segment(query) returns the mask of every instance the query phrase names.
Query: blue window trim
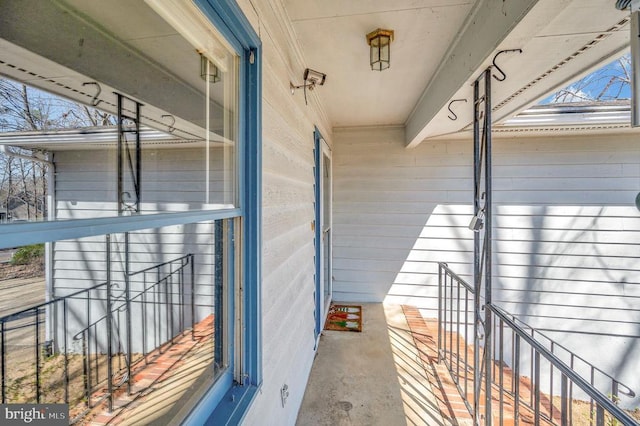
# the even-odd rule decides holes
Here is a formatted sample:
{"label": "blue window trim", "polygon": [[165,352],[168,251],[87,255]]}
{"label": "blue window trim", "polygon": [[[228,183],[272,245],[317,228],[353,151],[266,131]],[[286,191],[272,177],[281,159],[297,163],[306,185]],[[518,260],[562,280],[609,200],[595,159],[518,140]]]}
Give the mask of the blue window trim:
{"label": "blue window trim", "polygon": [[223,209],[219,210],[204,210],[174,213],[161,213],[133,216],[117,216],[102,218],[95,218],[64,220],[45,222],[13,223],[3,224],[0,229],[0,249],[45,242],[53,242],[61,240],[135,231],[143,229],[157,228],[174,225],[232,218],[242,215],[241,209]]}
{"label": "blue window trim", "polygon": [[260,39],[234,0],[195,0],[196,4],[240,55],[239,116],[238,120],[240,124],[239,169],[240,207],[242,211],[242,254],[241,273],[243,282],[242,303],[243,324],[242,343],[243,383],[234,382],[230,372],[221,377],[206,394],[185,420],[185,424],[202,424],[223,425],[239,424],[246,414],[262,383],[261,296],[261,207],[262,203],[261,182],[262,159],[261,144],[261,106],[262,92],[261,83],[262,67]]}
{"label": "blue window trim", "polygon": [[[262,93],[261,82],[262,68],[260,39],[234,0],[194,0],[198,6],[240,55],[239,114],[238,120],[241,124],[238,149],[240,208],[214,211],[200,211],[177,213],[166,213],[128,217],[96,218],[49,222],[18,224],[5,224],[0,231],[0,248],[35,243],[115,233],[187,223],[237,217],[242,216],[241,275],[243,280],[242,305],[243,338],[241,345],[244,383],[235,383],[231,367],[222,374],[185,420],[185,424],[238,424],[244,418],[262,383],[261,288],[261,207],[262,203],[261,182],[262,159],[261,136],[261,105]],[[229,318],[236,318],[232,308]]]}
{"label": "blue window trim", "polygon": [[322,312],[321,277],[322,242],[321,207],[321,167],[322,149],[321,145],[322,135],[316,126],[314,132],[314,182],[315,210],[315,304],[315,333],[316,349],[321,330],[323,313]]}

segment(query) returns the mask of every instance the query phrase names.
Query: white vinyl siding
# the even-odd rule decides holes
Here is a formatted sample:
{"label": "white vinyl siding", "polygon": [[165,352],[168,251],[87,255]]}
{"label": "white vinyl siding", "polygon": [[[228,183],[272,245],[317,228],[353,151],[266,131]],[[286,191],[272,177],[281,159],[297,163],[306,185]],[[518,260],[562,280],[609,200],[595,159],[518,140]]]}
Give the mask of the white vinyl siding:
{"label": "white vinyl siding", "polygon": [[[145,229],[129,233],[130,243],[129,268],[132,273],[194,253],[194,282],[196,298],[196,322],[212,313],[214,273],[214,226],[212,222],[168,226],[157,229]],[[117,215],[116,190],[115,155],[114,151],[92,150],[77,150],[56,152],[56,214],[58,219],[82,219]],[[194,180],[203,176],[204,163],[198,150],[188,149],[165,149],[159,151],[153,150],[143,153],[143,197],[142,209],[144,213],[153,213],[164,210],[187,211],[193,206],[192,200],[204,198],[202,187],[195,197],[185,189],[195,184]],[[106,282],[106,252],[105,235],[80,239],[58,241],[54,243],[53,264],[53,296],[59,297]],[[124,234],[113,234],[111,242],[111,270],[115,296],[124,291],[124,271],[125,265]],[[145,162],[150,156],[154,161],[161,157],[167,158],[163,165],[173,164],[171,170],[182,170],[170,179],[163,178],[159,183],[151,180],[157,163]],[[84,301],[71,301],[70,309],[74,312],[69,324],[69,330],[79,330],[88,325],[84,313]],[[131,278],[132,296],[143,290],[142,274]],[[96,302],[92,308],[92,318],[96,319],[106,312],[104,302]],[[190,267],[185,272],[186,293],[190,295]],[[174,335],[181,331],[179,322],[175,321],[169,335]],[[187,324],[191,323],[189,300],[185,300]],[[133,350],[141,350],[137,345],[142,339],[135,335]],[[140,321],[140,315],[134,302],[134,321]],[[168,323],[162,321],[158,326],[165,335]],[[213,187],[222,187],[222,183],[213,183]],[[175,295],[173,301],[177,303],[179,296]],[[174,310],[177,318],[179,307]]]}
{"label": "white vinyl siding", "polygon": [[[211,208],[213,204],[222,205],[229,195],[231,189],[230,182],[225,182],[224,161],[223,148],[211,148],[210,177],[210,205],[205,204],[205,152],[203,146],[196,148],[166,148],[158,149],[143,145],[142,152],[141,198],[142,202],[141,208],[142,214],[182,211]],[[85,150],[61,151],[55,153],[56,171],[56,214],[59,219],[117,216],[117,177],[116,154],[113,149],[83,149]],[[126,167],[127,178],[130,172]]]}
{"label": "white vinyl siding", "polygon": [[[331,133],[326,125],[326,119],[318,106],[317,92],[307,92],[308,102],[306,106],[302,91],[291,94],[288,81],[299,82],[306,65],[301,62],[291,27],[287,27],[284,9],[274,8],[272,4],[242,1],[238,3],[261,36],[263,65],[262,131],[263,167],[262,175],[263,203],[262,221],[263,231],[262,286],[262,346],[263,384],[243,424],[250,425],[290,425],[295,424],[315,354],[314,319],[315,306],[314,219],[314,125],[331,144]],[[286,383],[290,395],[283,406],[280,390]]]}
{"label": "white vinyl siding", "polygon": [[[640,146],[632,135],[609,136],[493,139],[494,237],[493,301],[537,328],[570,332],[565,341],[582,355],[640,389],[640,379],[631,372],[640,370],[640,359],[624,357],[631,350],[640,352],[640,214],[633,203],[640,188]],[[415,149],[405,149],[402,129],[398,128],[334,131],[334,230],[334,299],[348,301],[384,301],[417,305],[425,316],[437,317],[437,262],[444,262],[468,281],[472,282],[473,233],[467,228],[472,214],[472,140],[425,141]],[[597,354],[593,348],[605,344],[612,350]]]}

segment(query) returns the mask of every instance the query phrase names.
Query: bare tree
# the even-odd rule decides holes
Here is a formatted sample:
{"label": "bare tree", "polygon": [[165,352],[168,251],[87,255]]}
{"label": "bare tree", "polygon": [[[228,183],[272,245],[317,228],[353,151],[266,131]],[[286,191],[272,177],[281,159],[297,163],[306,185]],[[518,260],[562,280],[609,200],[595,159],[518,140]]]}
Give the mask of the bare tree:
{"label": "bare tree", "polygon": [[567,87],[560,90],[547,99],[545,103],[596,102],[601,102],[621,100],[630,98],[631,76],[631,56],[627,54],[573,83]]}
{"label": "bare tree", "polygon": [[[88,106],[77,103],[7,79],[0,78],[0,132],[13,132],[42,131],[116,125],[116,120],[113,115]],[[26,219],[44,218],[46,209],[46,165],[41,162],[25,160],[17,157],[0,153],[0,211],[4,210],[9,214],[22,208],[26,215]],[[11,151],[22,156],[33,156],[35,152],[12,146]]]}

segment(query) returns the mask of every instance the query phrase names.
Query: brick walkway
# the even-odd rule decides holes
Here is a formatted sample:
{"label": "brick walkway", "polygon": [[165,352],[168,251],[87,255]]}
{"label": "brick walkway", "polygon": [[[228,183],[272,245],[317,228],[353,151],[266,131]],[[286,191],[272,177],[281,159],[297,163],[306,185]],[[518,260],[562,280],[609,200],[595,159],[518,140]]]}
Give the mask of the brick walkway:
{"label": "brick walkway", "polygon": [[429,378],[443,418],[454,424],[465,425],[473,425],[473,420],[448,371],[443,363],[438,363],[437,346],[438,333],[437,320],[425,320],[421,315],[418,309],[412,306],[403,305],[403,309],[421,359],[425,366],[429,366],[434,373]]}
{"label": "brick walkway", "polygon": [[116,393],[113,412],[109,413],[107,409],[106,401],[93,409],[79,424],[94,426],[136,424],[148,423],[150,419],[146,413],[151,409],[160,416],[157,408],[152,408],[158,405],[158,399],[166,412],[171,401],[176,401],[184,392],[189,384],[193,383],[212,361],[211,346],[213,334],[213,316],[209,316],[196,325],[193,340],[191,332],[186,333],[176,338],[173,345],[160,348],[147,355],[147,363],[140,361],[132,369],[133,382],[131,395],[127,395],[126,386]]}
{"label": "brick walkway", "polygon": [[[403,309],[423,363],[431,368],[434,373],[430,378],[437,398],[442,416],[454,424],[465,425],[473,425],[473,419],[463,400],[451,375],[444,362],[438,362],[437,348],[438,344],[438,324],[436,319],[424,319],[417,308],[404,305]],[[442,336],[461,349],[462,359],[457,359],[454,355],[450,362],[456,366],[456,378],[463,388],[465,379],[469,385],[467,389],[467,399],[473,402],[473,347],[466,344],[465,340],[456,334],[447,332]],[[514,424],[514,401],[508,392],[503,392],[501,402],[499,388],[495,384],[492,388],[492,415],[495,424],[499,424],[498,414],[502,405],[503,419],[502,425],[509,426]],[[560,411],[558,406],[552,405],[548,396],[540,393],[540,412],[548,417],[552,417],[556,424],[560,424]],[[511,369],[503,365],[501,370],[497,362],[493,368],[496,375],[494,382],[500,380],[498,374],[502,369],[502,381],[508,391],[514,382]],[[521,401],[531,401],[531,383],[529,379],[521,376],[519,380],[519,392]],[[518,407],[520,424],[534,424],[534,416],[532,410],[520,403]],[[480,396],[481,405],[480,412],[484,413],[484,404],[485,396],[483,390]],[[551,425],[552,423],[540,417],[540,425]],[[470,367],[466,369],[464,360],[465,354]]]}

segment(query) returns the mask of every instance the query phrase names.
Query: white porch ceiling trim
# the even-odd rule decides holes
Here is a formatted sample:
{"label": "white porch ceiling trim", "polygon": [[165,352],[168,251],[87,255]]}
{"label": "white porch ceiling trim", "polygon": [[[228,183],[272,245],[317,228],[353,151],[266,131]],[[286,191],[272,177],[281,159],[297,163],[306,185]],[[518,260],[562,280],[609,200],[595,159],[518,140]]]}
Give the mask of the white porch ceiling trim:
{"label": "white porch ceiling trim", "polygon": [[[310,64],[304,54],[290,17],[280,0],[270,0],[261,2],[249,1],[259,22],[259,33],[260,37],[268,36],[277,48],[272,52],[280,56],[281,64],[286,64],[284,72],[288,76],[288,80],[279,78],[282,74],[277,77],[270,74],[269,78],[278,78],[283,88],[288,94],[290,90],[289,83],[301,84],[305,68],[317,68],[315,64]],[[329,135],[330,128],[326,128],[326,123],[330,122],[320,91],[307,91],[307,97],[313,101],[315,110],[319,117],[320,121],[318,125],[322,130],[323,135]],[[273,22],[277,25],[263,25],[262,22]],[[303,112],[308,115],[311,109],[305,108]],[[291,96],[296,96],[301,99],[301,93],[295,93]],[[271,70],[276,72],[281,70]]]}
{"label": "white porch ceiling trim", "polygon": [[502,0],[481,0],[474,7],[461,31],[459,36],[445,56],[434,76],[430,81],[406,123],[406,131],[405,142],[408,148],[417,146],[426,136],[426,127],[436,115],[459,89],[461,82],[466,82],[488,57],[535,5],[539,0],[513,0],[506,2]]}

